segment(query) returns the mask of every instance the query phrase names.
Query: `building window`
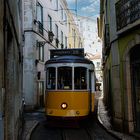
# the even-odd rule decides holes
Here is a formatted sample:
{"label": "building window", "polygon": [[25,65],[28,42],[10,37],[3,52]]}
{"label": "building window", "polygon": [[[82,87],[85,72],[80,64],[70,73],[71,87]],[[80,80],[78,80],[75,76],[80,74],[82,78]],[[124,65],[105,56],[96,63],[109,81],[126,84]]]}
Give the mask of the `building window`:
{"label": "building window", "polygon": [[58,25],[55,24],[55,35],[58,40]]}
{"label": "building window", "polygon": [[97,67],[99,70],[100,66],[100,62],[97,62]]}
{"label": "building window", "polygon": [[67,17],[66,12],[64,17],[65,19],[64,20],[67,26]]}
{"label": "building window", "polygon": [[38,27],[39,33],[43,35],[43,7],[42,6],[38,1],[37,6],[37,17]]}
{"label": "building window", "polygon": [[63,32],[61,30],[61,48],[63,48]]}
{"label": "building window", "polygon": [[42,43],[38,42],[38,56],[40,61],[44,61],[44,45]]}
{"label": "building window", "polygon": [[58,9],[58,0],[55,0],[55,7],[57,11]]}
{"label": "building window", "polygon": [[37,74],[37,79],[40,80],[41,78],[41,71],[38,71]]}
{"label": "building window", "polygon": [[58,36],[58,25],[55,24],[55,30],[56,42],[56,47],[58,48],[59,41]]}
{"label": "building window", "polygon": [[125,27],[129,24],[131,24],[135,22],[140,19],[140,1],[138,0],[119,0],[115,5],[116,13],[117,27],[117,31],[120,30]]}
{"label": "building window", "polygon": [[110,37],[109,24],[105,24],[105,47],[110,47]]}
{"label": "building window", "polygon": [[75,29],[73,29],[72,33],[73,39],[73,43],[75,49],[76,38],[76,34]]}
{"label": "building window", "polygon": [[38,81],[38,89],[39,101],[38,100],[39,106],[43,107],[44,105],[44,81]]}
{"label": "building window", "polygon": [[52,19],[50,15],[48,15],[48,27],[49,31],[52,31]]}
{"label": "building window", "polygon": [[65,35],[65,48],[67,48],[67,37]]}
{"label": "building window", "polygon": [[61,18],[63,21],[63,10],[62,6],[60,6]]}
{"label": "building window", "polygon": [[68,23],[69,25],[69,32],[71,32],[71,29],[70,22]]}

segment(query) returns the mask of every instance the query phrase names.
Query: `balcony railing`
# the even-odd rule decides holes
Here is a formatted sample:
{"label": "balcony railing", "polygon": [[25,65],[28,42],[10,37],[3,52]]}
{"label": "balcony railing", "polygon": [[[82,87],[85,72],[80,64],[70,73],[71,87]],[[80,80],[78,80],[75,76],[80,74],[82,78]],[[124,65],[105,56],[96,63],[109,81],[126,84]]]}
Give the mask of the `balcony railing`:
{"label": "balcony railing", "polygon": [[140,19],[140,0],[119,0],[116,4],[115,6],[116,10],[116,14],[117,26],[117,30],[120,30],[125,27],[129,24],[131,24],[135,22],[136,20]]}

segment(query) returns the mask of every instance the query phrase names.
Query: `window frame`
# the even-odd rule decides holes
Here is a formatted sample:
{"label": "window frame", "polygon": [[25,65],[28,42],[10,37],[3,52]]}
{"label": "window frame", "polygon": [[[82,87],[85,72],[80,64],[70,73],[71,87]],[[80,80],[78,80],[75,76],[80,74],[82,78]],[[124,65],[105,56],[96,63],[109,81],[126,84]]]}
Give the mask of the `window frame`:
{"label": "window frame", "polygon": [[[74,86],[74,90],[87,90],[88,88],[88,73],[87,69],[88,71],[87,67],[77,66],[78,67],[74,67],[74,80],[73,78]],[[85,80],[85,83],[82,83],[82,78],[80,75],[79,81],[79,85],[77,86],[81,86],[79,88],[75,88],[76,84],[76,81],[75,81],[77,74],[75,69],[77,69],[77,68],[81,68],[81,69],[85,70],[85,78],[84,76]],[[79,70],[78,71],[78,73],[81,74]],[[86,87],[85,88],[85,86],[86,86]]]}
{"label": "window frame", "polygon": [[[36,8],[36,16],[38,24],[38,29],[39,33],[43,35],[43,6],[38,2],[37,1]],[[39,11],[39,7],[40,9],[40,13],[38,13]],[[40,14],[42,15],[39,15]],[[40,17],[40,18],[39,19],[39,17]]]}
{"label": "window frame", "polygon": [[[55,90],[57,86],[56,87],[57,83],[56,81],[57,77],[56,72],[56,67],[49,67],[47,68],[46,81],[46,89],[51,90]],[[53,79],[50,79],[50,76],[49,76],[51,70],[52,73],[52,70],[49,69],[54,69],[54,77],[51,77]],[[52,80],[51,82],[49,81]],[[54,85],[53,86],[53,84],[54,84]]]}
{"label": "window frame", "polygon": [[44,62],[44,45],[42,43],[38,42],[38,59],[43,62]]}
{"label": "window frame", "polygon": [[52,31],[52,18],[49,14],[48,16],[48,27],[49,31]]}
{"label": "window frame", "polygon": [[[73,72],[73,68],[70,66],[61,66],[57,68],[57,89],[60,90],[72,90],[73,88],[73,75],[72,77],[73,73],[72,75]],[[59,69],[61,69],[62,67],[65,71],[66,72],[67,67],[68,68],[71,69],[71,79],[69,80],[67,80],[67,77],[69,77],[70,78],[69,76],[66,76],[63,75],[66,74],[70,73],[70,72],[70,71],[68,72],[67,70],[67,73],[65,73],[63,71],[61,78],[64,77],[62,78],[64,79],[60,79],[59,76],[59,72],[60,74]],[[69,82],[69,84],[68,85],[64,83]],[[63,80],[64,82],[60,81],[58,80]],[[71,81],[71,85],[70,82],[68,81]],[[61,84],[59,83],[61,82]]]}

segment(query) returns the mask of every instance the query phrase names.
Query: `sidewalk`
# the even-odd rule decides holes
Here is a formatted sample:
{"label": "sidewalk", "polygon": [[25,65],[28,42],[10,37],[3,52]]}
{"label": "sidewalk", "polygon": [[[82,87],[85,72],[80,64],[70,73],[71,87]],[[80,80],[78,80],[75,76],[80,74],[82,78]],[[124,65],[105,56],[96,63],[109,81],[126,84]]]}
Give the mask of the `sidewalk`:
{"label": "sidewalk", "polygon": [[25,112],[24,115],[25,122],[23,131],[22,136],[22,140],[30,140],[30,137],[32,132],[41,120],[45,120],[44,110],[40,109],[42,110],[37,110],[30,112]]}
{"label": "sidewalk", "polygon": [[97,112],[99,122],[100,122],[107,131],[116,137],[121,140],[136,140],[136,138],[119,132],[113,130],[110,123],[110,119],[108,115],[108,113],[105,109],[105,107],[103,103],[103,97],[102,96],[98,98],[98,114]]}

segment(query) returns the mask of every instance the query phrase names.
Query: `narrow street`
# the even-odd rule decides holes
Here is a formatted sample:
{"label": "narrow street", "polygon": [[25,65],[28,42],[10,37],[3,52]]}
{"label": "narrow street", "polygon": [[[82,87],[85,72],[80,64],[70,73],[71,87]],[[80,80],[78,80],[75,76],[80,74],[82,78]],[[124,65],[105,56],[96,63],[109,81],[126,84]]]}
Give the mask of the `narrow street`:
{"label": "narrow street", "polygon": [[105,139],[112,140],[118,139],[121,140],[135,140],[135,138],[131,136],[121,133],[114,131],[111,125],[110,120],[108,113],[105,109],[105,107],[102,100],[102,96],[103,96],[101,92],[98,92],[95,97],[97,100],[97,104],[99,105],[95,107],[98,108],[97,114],[89,117],[83,121],[77,121],[73,120],[69,121],[59,120],[47,120],[47,119],[44,113],[44,109],[34,110],[36,111],[30,112],[26,112],[24,115],[25,122],[22,140],[107,140]]}
{"label": "narrow street", "polygon": [[[0,140],[113,140],[117,139],[122,140],[140,140],[140,0],[0,0],[0,93]],[[84,120],[80,120],[86,116],[90,116]]]}
{"label": "narrow street", "polygon": [[[110,139],[108,140],[113,140],[117,139],[113,137],[108,133],[106,132],[98,121],[95,117],[93,118],[89,118],[83,121],[78,122],[76,123],[72,121],[68,123],[71,123],[71,126],[68,126],[66,122],[64,123],[63,121],[58,123],[60,125],[56,125],[57,124],[55,121],[55,125],[56,126],[54,126],[54,122],[49,123],[45,120],[41,120],[33,132],[31,136],[31,140],[103,140]],[[72,124],[73,123],[75,124]]]}
{"label": "narrow street", "polygon": [[[29,126],[31,126],[31,128],[27,128],[27,129],[31,129],[33,126],[33,128],[28,137],[24,137],[23,140],[27,139],[34,140],[104,140],[108,139],[111,140],[115,140],[119,138],[115,137],[106,131],[102,124],[101,124],[97,118],[98,114],[95,114],[83,120],[78,121],[74,120],[47,120],[45,115],[44,114],[44,110],[39,110],[35,112],[31,112],[25,113],[24,119],[25,117],[25,127],[27,127],[26,124]],[[97,95],[96,93],[96,99],[99,100],[99,98],[103,95],[99,91]],[[36,125],[34,128],[33,125],[36,124]],[[26,134],[25,134],[23,135],[28,135]],[[34,122],[39,122],[37,123]]]}

